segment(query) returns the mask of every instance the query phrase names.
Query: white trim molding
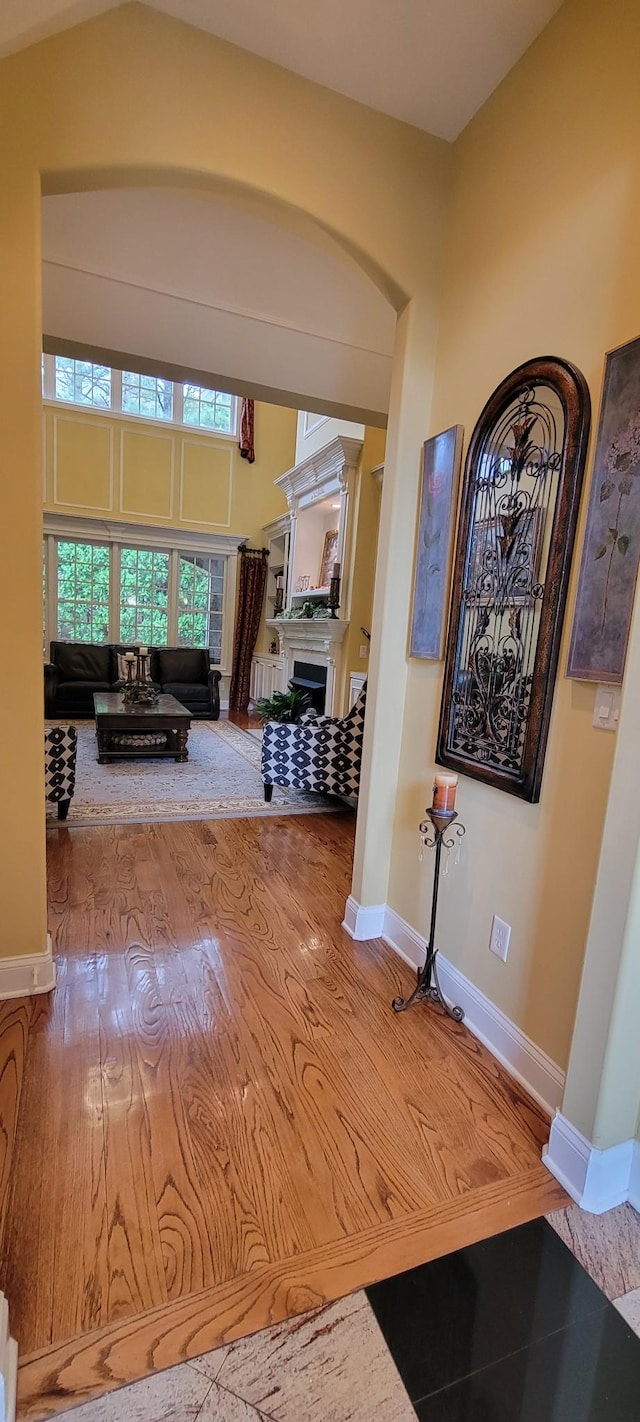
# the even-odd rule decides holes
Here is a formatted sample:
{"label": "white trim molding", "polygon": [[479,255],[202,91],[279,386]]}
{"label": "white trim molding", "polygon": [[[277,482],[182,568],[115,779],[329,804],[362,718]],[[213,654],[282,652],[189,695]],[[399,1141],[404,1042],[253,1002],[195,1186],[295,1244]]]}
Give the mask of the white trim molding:
{"label": "white trim molding", "polygon": [[[564,1074],[561,1068],[459,970],[439,952],[438,957],[438,974],[443,993],[465,1010],[464,1022],[469,1029],[525,1088],[551,1117],[560,1105],[564,1087]],[[386,904],[364,909],[351,896],[347,901],[343,926],[356,939],[380,937],[414,970],[423,965],[426,951],[426,939]]]}
{"label": "white trim molding", "polygon": [[383,932],[385,908],[384,904],[366,907],[359,904],[353,897],[349,895],[345,907],[345,914],[342,926],[353,940],[362,941],[381,937]]}
{"label": "white trim molding", "polygon": [[332,493],[347,492],[349,484],[349,475],[356,469],[362,448],[362,441],[342,436],[338,436],[315,453],[311,454],[276,479],[274,483],[285,495],[291,511],[319,501]]}
{"label": "white trim molding", "polygon": [[56,985],[56,967],[53,957],[51,935],[47,933],[47,945],[44,952],[8,958],[0,959],[0,1001],[18,997],[35,995],[50,992]]}
{"label": "white trim molding", "polygon": [[601,1214],[629,1200],[636,1209],[640,1206],[640,1144],[632,1139],[606,1149],[598,1149],[558,1111],[552,1124],[549,1143],[543,1152],[543,1162],[579,1206],[588,1213]]}
{"label": "white trim molding", "polygon": [[7,1300],[4,1294],[0,1292],[0,1422],[15,1422],[17,1391],[17,1376],[18,1346],[16,1341],[10,1337],[9,1324],[9,1312]]}
{"label": "white trim molding", "polygon": [[219,555],[231,556],[237,554],[240,545],[248,541],[248,535],[192,531],[179,526],[170,527],[126,522],[118,519],[84,518],[45,511],[43,515],[44,533],[64,538],[116,542],[127,545],[131,542],[138,546],[170,550],[176,548],[181,552],[191,552],[214,556]]}

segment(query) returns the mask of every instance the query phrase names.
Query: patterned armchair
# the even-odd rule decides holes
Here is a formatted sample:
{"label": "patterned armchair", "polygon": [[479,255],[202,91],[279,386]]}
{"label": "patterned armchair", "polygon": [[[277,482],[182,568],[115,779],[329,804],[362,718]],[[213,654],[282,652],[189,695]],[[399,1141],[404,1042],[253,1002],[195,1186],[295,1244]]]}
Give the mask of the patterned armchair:
{"label": "patterned armchair", "polygon": [[47,800],[57,804],[58,819],[62,820],[66,819],[75,788],[75,780],[77,745],[77,729],[73,724],[45,729],[44,737],[45,753],[45,795]]}
{"label": "patterned armchair", "polygon": [[313,712],[306,713],[298,724],[267,723],[264,730],[262,753],[262,774],[266,802],[271,801],[274,784],[317,793],[358,796],[366,698],[366,681],[352,710],[344,718],[316,717]]}

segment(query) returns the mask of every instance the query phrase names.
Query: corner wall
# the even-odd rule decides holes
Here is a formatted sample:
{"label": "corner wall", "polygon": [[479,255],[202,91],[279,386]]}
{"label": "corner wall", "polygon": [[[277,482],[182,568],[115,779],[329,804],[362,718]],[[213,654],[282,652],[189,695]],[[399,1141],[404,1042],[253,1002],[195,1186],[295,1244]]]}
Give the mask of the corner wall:
{"label": "corner wall", "polygon": [[[425,435],[461,421],[468,439],[485,400],[503,376],[522,361],[535,355],[558,354],[573,360],[588,378],[597,422],[605,351],[637,335],[640,328],[640,111],[636,94],[640,61],[640,11],[635,0],[569,0],[455,144],[454,193],[433,405]],[[465,862],[451,878],[442,902],[441,945],[448,958],[563,1068],[567,1064],[616,740],[612,734],[591,728],[595,688],[565,679],[564,672],[590,473],[588,466],[540,804],[535,807],[463,777],[458,798],[467,833]],[[428,866],[418,864],[416,827],[430,794],[443,666],[431,662],[409,662],[389,895],[390,906],[419,930],[425,927],[429,907]],[[496,913],[513,925],[507,964],[488,953],[492,914]],[[604,894],[613,905],[618,891],[619,862],[614,860]],[[407,637],[405,608],[395,634]],[[635,781],[640,747],[635,746]]]}

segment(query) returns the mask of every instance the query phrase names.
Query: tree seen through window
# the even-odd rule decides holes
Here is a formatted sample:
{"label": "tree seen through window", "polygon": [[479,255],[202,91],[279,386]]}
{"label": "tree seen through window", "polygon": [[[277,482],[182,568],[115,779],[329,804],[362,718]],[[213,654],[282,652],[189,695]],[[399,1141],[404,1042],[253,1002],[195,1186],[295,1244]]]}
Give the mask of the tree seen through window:
{"label": "tree seen through window", "polygon": [[120,639],[122,643],[162,646],[168,643],[168,606],[169,554],[162,551],[123,547],[120,553]]}
{"label": "tree seen through window", "polygon": [[57,584],[58,604],[57,635],[59,639],[79,642],[98,643],[109,641],[110,551],[109,546],[59,539],[57,546]]}

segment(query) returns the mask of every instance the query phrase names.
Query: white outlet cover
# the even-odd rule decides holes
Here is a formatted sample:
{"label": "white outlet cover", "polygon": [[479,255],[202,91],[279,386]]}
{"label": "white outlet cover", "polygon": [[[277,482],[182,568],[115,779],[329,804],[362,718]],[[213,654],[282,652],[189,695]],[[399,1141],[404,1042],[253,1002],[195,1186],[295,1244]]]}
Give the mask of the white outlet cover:
{"label": "white outlet cover", "polygon": [[492,925],[491,937],[489,946],[491,951],[504,962],[506,962],[508,954],[511,930],[511,926],[499,917],[494,914]]}

